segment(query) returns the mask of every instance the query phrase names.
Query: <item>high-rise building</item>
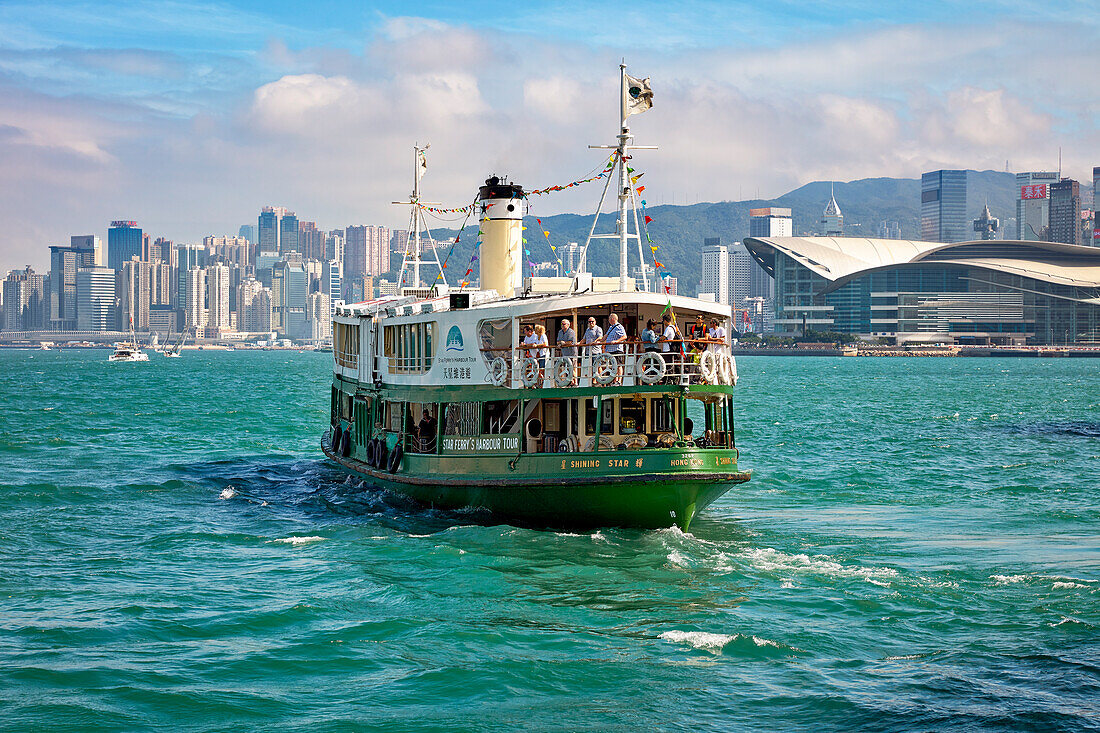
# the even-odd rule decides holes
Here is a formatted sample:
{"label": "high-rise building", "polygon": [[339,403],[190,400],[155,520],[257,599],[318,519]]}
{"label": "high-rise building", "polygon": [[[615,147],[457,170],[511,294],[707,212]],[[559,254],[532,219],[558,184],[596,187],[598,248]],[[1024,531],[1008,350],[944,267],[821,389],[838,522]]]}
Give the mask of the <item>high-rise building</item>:
{"label": "high-rise building", "polygon": [[966,218],[967,204],[967,172],[963,170],[939,170],[922,174],[921,182],[921,236],[923,241],[951,243],[970,240],[971,228]]}
{"label": "high-rise building", "polygon": [[181,301],[184,305],[185,317],[183,328],[188,329],[192,328],[201,329],[206,325],[206,306],[205,302],[206,290],[206,269],[196,265],[185,272],[186,283],[185,296]]}
{"label": "high-rise building", "polygon": [[272,331],[272,306],[271,291],[254,278],[249,277],[242,280],[237,290],[238,312],[238,330],[247,333],[264,333]]}
{"label": "high-rise building", "polygon": [[298,222],[298,242],[299,250],[305,259],[310,260],[322,261],[325,259],[326,233],[318,229],[315,222]]}
{"label": "high-rise building", "polygon": [[150,264],[135,257],[123,263],[121,267],[116,273],[116,330],[127,331],[132,327],[136,331],[149,331],[149,313],[151,302],[150,275]]}
{"label": "high-rise building", "polygon": [[791,208],[768,207],[764,208],[749,209],[749,236],[758,237],[788,237],[793,236],[793,225]]}
{"label": "high-rise building", "polygon": [[150,253],[149,260],[154,261],[158,260],[163,263],[173,268],[176,268],[176,253],[172,241],[162,237],[159,237],[151,244],[149,252]]}
{"label": "high-rise building", "polygon": [[1079,183],[1071,179],[1063,179],[1050,186],[1049,227],[1049,241],[1071,244],[1082,244],[1081,219],[1081,200]]}
{"label": "high-rise building", "polygon": [[301,262],[282,260],[274,266],[272,276],[272,328],[287,338],[305,339],[309,337],[309,333],[306,312],[308,289],[308,282],[305,269]]}
{"label": "high-rise building", "polygon": [[297,216],[292,212],[287,211],[280,219],[279,230],[279,252],[284,255],[289,252],[301,252],[299,241],[299,224]]}
{"label": "high-rise building", "polygon": [[773,291],[773,279],[751,256],[743,243],[739,242],[729,249],[729,304],[736,308],[744,308],[745,301],[750,298],[765,298],[770,302]]}
{"label": "high-rise building", "polygon": [[1100,179],[1100,166],[1093,168],[1093,204],[1092,208],[1093,214],[1092,221],[1091,240],[1093,246],[1100,246],[1100,213]]}
{"label": "high-rise building", "polygon": [[327,340],[332,338],[332,316],[329,296],[322,292],[313,292],[307,298],[307,313],[310,330],[310,339],[315,342]]}
{"label": "high-rise building", "polygon": [[901,228],[900,222],[894,221],[881,221],[878,226],[877,231],[877,237],[880,239],[893,239],[898,240],[902,239]]}
{"label": "high-rise building", "polygon": [[206,306],[207,310],[205,324],[208,329],[219,333],[230,328],[230,295],[230,270],[228,266],[223,264],[215,264],[206,268]]}
{"label": "high-rise building", "polygon": [[258,252],[280,252],[279,241],[280,225],[280,219],[286,212],[286,208],[266,206],[261,209],[258,219],[257,234]]}
{"label": "high-rise building", "polygon": [[984,240],[995,240],[997,231],[999,230],[1000,224],[999,219],[993,217],[987,203],[984,208],[980,217],[973,221],[973,231],[979,234],[979,239]]}
{"label": "high-rise building", "polygon": [[391,234],[389,228],[377,226],[350,226],[345,229],[345,246],[344,277],[350,280],[358,276],[379,276],[391,270],[390,251]]}
{"label": "high-rise building", "polygon": [[343,293],[342,270],[340,262],[336,260],[329,260],[324,263],[322,274],[322,292],[327,293],[330,297],[330,303],[343,299]]}
{"label": "high-rise building", "polygon": [[345,257],[345,231],[342,229],[330,230],[326,236],[324,261],[334,260],[340,263],[342,268]]}
{"label": "high-rise building", "polygon": [[72,244],[68,246],[50,246],[51,262],[48,297],[50,318],[48,326],[51,330],[60,331],[75,330],[77,326],[78,310],[76,280],[78,270],[87,267],[95,267],[95,248]]}
{"label": "high-rise building", "polygon": [[1016,216],[1017,224],[1016,239],[1024,241],[1047,241],[1049,237],[1049,224],[1050,186],[1058,182],[1060,177],[1057,172],[1042,171],[1016,173],[1017,198],[1016,203]]}
{"label": "high-rise building", "polygon": [[726,245],[722,244],[719,237],[704,238],[704,245],[702,249],[702,276],[699,292],[714,294],[715,302],[730,305],[729,280],[729,253]]}
{"label": "high-rise building", "polygon": [[208,261],[220,261],[242,267],[247,267],[251,264],[249,253],[250,245],[247,238],[227,236],[210,236],[204,237],[203,244],[207,252]]}
{"label": "high-rise building", "polygon": [[23,270],[12,270],[3,284],[3,294],[4,330],[10,332],[43,330],[45,326],[44,317],[46,298],[44,276],[35,273],[29,265]]}
{"label": "high-rise building", "polygon": [[77,331],[104,332],[114,329],[116,325],[115,308],[115,273],[108,268],[95,266],[79,269],[76,274],[77,316]]}
{"label": "high-rise building", "polygon": [[256,230],[256,225],[249,224],[245,224],[240,226],[237,236],[245,238],[248,242],[253,244],[257,243]]}
{"label": "high-rise building", "polygon": [[143,233],[135,221],[123,220],[117,220],[112,222],[108,231],[107,266],[117,272],[121,270],[123,263],[135,258],[141,259],[145,253],[143,251]]}
{"label": "high-rise building", "polygon": [[86,250],[91,249],[94,253],[94,266],[102,267],[106,265],[106,259],[102,244],[102,240],[98,236],[89,234],[90,235],[72,235],[70,238],[70,246]]}
{"label": "high-rise building", "polygon": [[[205,268],[208,263],[207,252],[205,246],[198,244],[181,244],[176,246],[176,257],[177,261],[176,270],[178,281],[178,288],[175,303],[182,311],[187,309],[189,285],[189,271],[194,268]],[[184,328],[185,324],[190,327],[203,324],[193,321],[188,321],[185,316],[184,321],[180,323],[180,328]]]}
{"label": "high-rise building", "polygon": [[843,236],[843,227],[844,217],[838,204],[835,198],[835,195],[831,184],[830,195],[830,200],[825,207],[819,225],[822,236],[831,237],[836,237]]}
{"label": "high-rise building", "polygon": [[583,246],[576,242],[568,242],[567,244],[559,248],[558,252],[562,259],[565,271],[564,275],[572,276],[579,272],[586,272],[586,255],[583,251]]}

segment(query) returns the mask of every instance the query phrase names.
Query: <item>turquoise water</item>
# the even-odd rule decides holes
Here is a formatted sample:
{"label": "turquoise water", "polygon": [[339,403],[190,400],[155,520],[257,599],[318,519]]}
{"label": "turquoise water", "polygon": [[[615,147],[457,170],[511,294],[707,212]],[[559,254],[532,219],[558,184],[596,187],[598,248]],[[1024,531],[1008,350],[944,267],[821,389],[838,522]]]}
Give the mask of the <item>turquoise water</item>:
{"label": "turquoise water", "polygon": [[700,516],[689,535],[676,530],[555,533],[488,524],[476,515],[429,512],[353,484],[320,457],[317,443],[327,418],[329,356],[291,352],[192,353],[142,364],[107,364],[105,352],[0,352],[0,730],[539,730],[1096,730],[1100,706],[1100,360],[741,358],[737,409],[742,463],[755,477]]}

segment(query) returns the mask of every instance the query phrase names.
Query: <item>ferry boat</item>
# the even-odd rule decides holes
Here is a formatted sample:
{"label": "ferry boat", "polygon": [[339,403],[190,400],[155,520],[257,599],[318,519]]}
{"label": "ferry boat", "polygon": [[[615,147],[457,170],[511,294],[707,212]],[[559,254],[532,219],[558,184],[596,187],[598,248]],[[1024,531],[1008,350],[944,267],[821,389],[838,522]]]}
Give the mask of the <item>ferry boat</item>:
{"label": "ferry boat", "polygon": [[[701,316],[729,326],[731,309],[723,304],[636,289],[626,267],[629,239],[642,241],[636,218],[632,234],[627,213],[636,197],[627,166],[632,137],[626,124],[628,103],[641,84],[621,72],[623,125],[611,160],[618,183],[618,226],[615,234],[588,237],[620,240],[619,278],[577,272],[572,277],[522,278],[523,223],[527,200],[523,186],[493,175],[480,187],[476,202],[481,240],[480,288],[411,287],[398,295],[337,307],[333,322],[333,370],[330,423],[320,442],[326,456],[368,483],[434,507],[482,509],[501,521],[552,527],[628,526],[652,529],[676,525],[687,531],[697,513],[750,476],[738,469],[733,400],[736,369],[727,338],[694,339],[685,355],[683,332],[675,326]],[[416,147],[417,169],[411,198],[414,285],[420,286],[422,211],[419,187],[423,148]],[[629,336],[625,342],[580,344],[591,318],[606,331],[613,314]],[[523,343],[529,327],[540,326],[555,335],[567,319],[578,338],[569,342]],[[655,344],[637,338],[649,320],[674,326]]]}

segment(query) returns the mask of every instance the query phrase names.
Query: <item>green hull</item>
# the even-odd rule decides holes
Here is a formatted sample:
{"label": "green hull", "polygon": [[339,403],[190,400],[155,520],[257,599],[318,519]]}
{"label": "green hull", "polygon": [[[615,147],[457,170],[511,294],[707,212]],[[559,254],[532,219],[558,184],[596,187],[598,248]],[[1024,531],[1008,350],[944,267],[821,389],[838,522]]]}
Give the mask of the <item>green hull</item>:
{"label": "green hull", "polygon": [[329,458],[375,486],[396,492],[430,506],[448,509],[483,508],[499,518],[540,526],[586,528],[608,526],[659,528],[677,525],[686,531],[697,513],[735,486],[749,479],[749,474],[736,471],[736,451],[686,448],[588,453],[503,455],[481,454],[446,456],[406,453],[395,473],[373,468],[356,458],[334,455],[327,431],[322,440],[322,449]]}

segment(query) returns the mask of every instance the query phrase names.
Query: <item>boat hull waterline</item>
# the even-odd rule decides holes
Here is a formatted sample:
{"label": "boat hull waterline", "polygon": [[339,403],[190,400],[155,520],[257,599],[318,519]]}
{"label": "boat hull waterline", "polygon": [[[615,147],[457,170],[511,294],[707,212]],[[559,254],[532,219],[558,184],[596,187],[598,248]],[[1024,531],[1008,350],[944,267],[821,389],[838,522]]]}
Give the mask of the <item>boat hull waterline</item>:
{"label": "boat hull waterline", "polygon": [[[320,444],[326,456],[376,488],[392,491],[430,507],[452,510],[481,508],[496,518],[547,527],[582,528],[617,526],[653,529],[675,526],[688,530],[695,515],[738,484],[749,480],[750,473],[727,470],[736,467],[736,450],[671,449],[664,451],[606,451],[595,453],[523,454],[519,457],[504,455],[458,456],[405,453],[396,472],[374,468],[354,458],[337,455],[332,449],[330,433],[326,431]],[[662,472],[645,472],[660,463]]]}

